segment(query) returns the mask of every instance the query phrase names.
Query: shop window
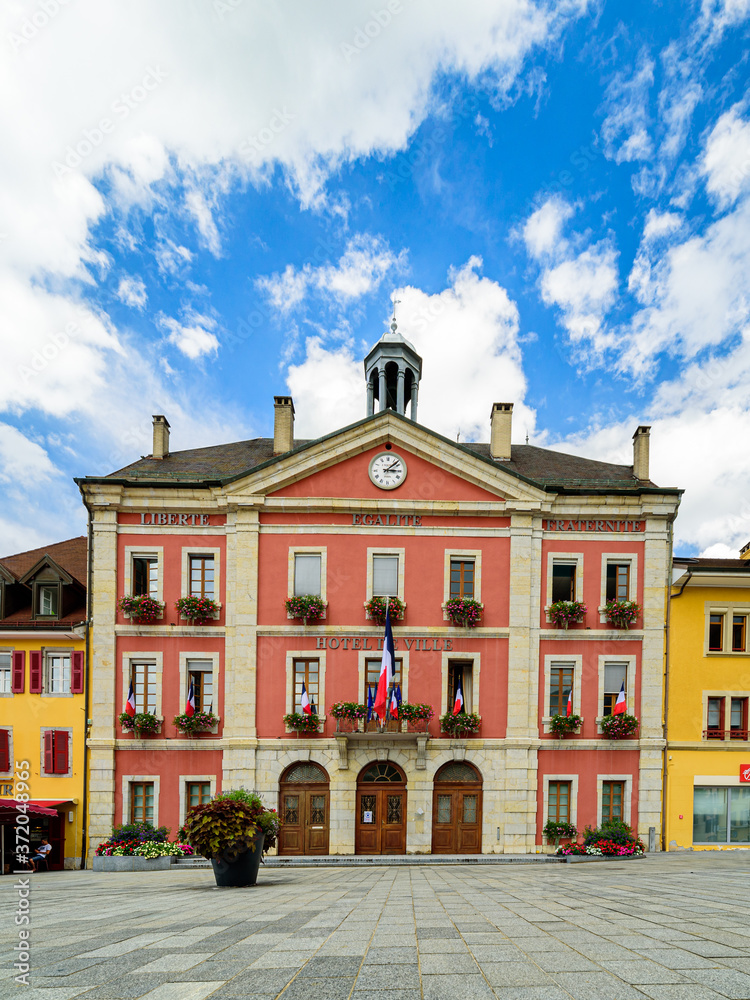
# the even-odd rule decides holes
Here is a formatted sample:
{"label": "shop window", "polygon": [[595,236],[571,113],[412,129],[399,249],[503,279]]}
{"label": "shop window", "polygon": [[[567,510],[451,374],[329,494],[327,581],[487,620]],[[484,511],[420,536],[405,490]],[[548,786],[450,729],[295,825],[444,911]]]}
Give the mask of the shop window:
{"label": "shop window", "polygon": [[560,601],[574,601],[576,597],[576,583],[577,563],[553,561],[552,570],[552,587],[551,604]]}
{"label": "shop window", "polygon": [[709,641],[708,645],[709,651],[723,651],[724,614],[717,613],[715,614],[710,614],[709,625]]}
{"label": "shop window", "polygon": [[130,823],[153,823],[154,817],[154,801],[155,797],[154,782],[130,782]]}
{"label": "shop window", "polygon": [[372,596],[380,596],[384,597],[399,596],[399,555],[372,555]]}
{"label": "shop window", "polygon": [[454,558],[450,562],[450,599],[474,599],[475,591],[475,560]]}
{"label": "shop window", "polygon": [[616,701],[624,682],[626,686],[626,700],[627,698],[627,662],[604,663],[604,686],[602,710],[601,714],[605,716],[613,714]]}
{"label": "shop window", "polygon": [[549,781],[548,788],[548,811],[547,820],[558,823],[569,823],[571,814],[570,810],[571,800],[571,781]]}
{"label": "shop window", "polygon": [[630,563],[607,563],[606,592],[606,600],[626,601],[629,600],[630,587]]}
{"label": "shop window", "polygon": [[566,715],[568,699],[572,689],[574,673],[574,666],[566,664],[553,664],[550,669],[549,710],[549,716]]}
{"label": "shop window", "polygon": [[745,652],[746,648],[747,624],[747,615],[734,614],[732,621],[732,652]]}
{"label": "shop window", "polygon": [[147,595],[158,600],[158,558],[154,556],[137,556],[133,558],[132,577],[132,590],[134,595]]}
{"label": "shop window", "polygon": [[294,596],[314,595],[321,596],[321,553],[294,553]]}
{"label": "shop window", "polygon": [[196,712],[211,712],[213,708],[213,662],[209,660],[196,660],[187,660],[188,680],[188,691],[192,681],[196,708]]}
{"label": "shop window", "polygon": [[723,787],[719,786],[696,786],[694,790],[693,825],[693,842],[697,844],[750,844],[750,787],[746,786]]}
{"label": "shop window", "polygon": [[186,811],[189,811],[193,807],[207,803],[211,798],[211,781],[186,782]]}
{"label": "shop window", "polygon": [[625,781],[604,781],[602,784],[602,812],[601,821],[604,822],[610,820],[624,820],[624,814],[625,786]]}
{"label": "shop window", "polygon": [[54,775],[67,774],[69,770],[69,732],[65,730],[44,730],[43,735],[44,746],[43,773],[47,775]]}
{"label": "shop window", "polygon": [[136,706],[136,713],[156,713],[156,691],[157,687],[156,668],[155,663],[141,662],[131,662],[131,679],[133,684]]}
{"label": "shop window", "polygon": [[460,683],[464,699],[464,711],[468,713],[473,712],[473,663],[469,661],[449,661],[448,668],[448,694],[447,711],[452,713],[455,704],[456,694]]}
{"label": "shop window", "polygon": [[302,706],[301,699],[303,682],[314,715],[318,712],[319,683],[320,664],[318,659],[295,658],[293,662],[294,668],[294,704],[293,711],[298,713],[302,712]]}
{"label": "shop window", "polygon": [[189,555],[189,574],[190,596],[214,599],[215,591],[214,567],[215,563],[213,555]]}

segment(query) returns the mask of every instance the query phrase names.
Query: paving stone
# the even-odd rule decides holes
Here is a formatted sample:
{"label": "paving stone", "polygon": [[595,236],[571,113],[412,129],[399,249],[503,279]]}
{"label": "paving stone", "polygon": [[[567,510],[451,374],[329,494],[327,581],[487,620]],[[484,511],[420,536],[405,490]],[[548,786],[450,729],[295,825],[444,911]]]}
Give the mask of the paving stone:
{"label": "paving stone", "polygon": [[556,951],[540,953],[533,954],[534,962],[547,972],[581,972],[596,971],[599,967],[586,957],[568,948],[565,952]]}
{"label": "paving stone", "polygon": [[418,940],[427,939],[441,939],[460,938],[459,932],[454,927],[417,927],[417,936]]}
{"label": "paving stone", "polygon": [[354,984],[354,979],[338,977],[327,979],[321,978],[297,979],[289,985],[283,995],[283,1000],[347,1000]]}
{"label": "paving stone", "polygon": [[679,947],[668,948],[664,947],[651,949],[639,949],[637,953],[646,959],[664,965],[669,968],[681,970],[716,968],[716,960],[708,959]]}
{"label": "paving stone", "polygon": [[479,963],[510,961],[521,962],[526,961],[526,956],[517,948],[511,945],[497,945],[493,946],[485,945],[478,945],[470,948],[470,952]]}
{"label": "paving stone", "polygon": [[493,987],[499,986],[503,987],[516,986],[550,986],[552,981],[549,976],[542,971],[538,966],[522,962],[507,962],[505,963],[482,963],[482,972]]}
{"label": "paving stone", "polygon": [[287,968],[299,969],[311,959],[311,952],[304,951],[292,952],[272,950],[259,957],[248,967],[252,969],[275,968]]}
{"label": "paving stone", "polygon": [[419,955],[446,954],[465,954],[467,951],[467,946],[461,938],[451,939],[444,938],[440,939],[419,939]]}
{"label": "paving stone", "polygon": [[352,1000],[385,1000],[422,1000],[422,994],[420,989],[406,988],[408,989],[399,989],[397,992],[389,990],[360,990],[358,982],[352,995]]}
{"label": "paving stone", "polygon": [[359,971],[361,962],[357,957],[335,957],[314,957],[301,969],[300,978],[316,977],[315,978],[341,976],[355,977]]}
{"label": "paving stone", "polygon": [[616,976],[628,983],[636,985],[645,984],[672,984],[688,981],[686,976],[673,970],[667,969],[655,963],[641,960],[620,961],[616,960],[607,962],[607,969]]}
{"label": "paving stone", "polygon": [[379,990],[418,988],[420,984],[419,966],[415,965],[402,965],[391,967],[376,968],[370,967],[364,967],[358,976],[356,989]]}
{"label": "paving stone", "polygon": [[[454,975],[430,975],[422,977],[422,987],[424,1000],[469,1000],[495,1000],[495,995],[481,975],[466,976]],[[399,1000],[397,994],[393,1000]]]}
{"label": "paving stone", "polygon": [[712,941],[704,941],[686,942],[681,945],[686,950],[705,957],[747,957],[746,953]]}
{"label": "paving stone", "polygon": [[368,951],[365,957],[364,966],[391,964],[416,963],[418,954],[416,947],[405,947],[381,948],[372,946]]}
{"label": "paving stone", "polygon": [[296,976],[296,970],[280,969],[259,969],[254,971],[245,971],[236,976],[227,984],[227,988],[231,987],[238,996],[256,993],[270,993],[274,995],[278,993]]}
{"label": "paving stone", "polygon": [[716,969],[712,970],[696,970],[691,973],[691,979],[724,994],[732,1000],[747,1000],[750,996],[750,976],[738,971],[726,969]]}
{"label": "paving stone", "polygon": [[494,992],[498,1000],[570,1000],[570,995],[557,986],[513,987],[509,988],[495,987]]}
{"label": "paving stone", "polygon": [[147,974],[151,972],[182,972],[210,958],[214,953],[210,952],[198,953],[194,952],[189,955],[178,953],[168,954],[140,966],[138,970],[140,974]]}
{"label": "paving stone", "polygon": [[183,982],[181,983],[170,983],[164,984],[143,995],[143,1000],[203,1000],[224,984],[220,982],[211,983],[201,982],[193,983]]}
{"label": "paving stone", "polygon": [[462,954],[430,954],[420,955],[420,969],[423,974],[475,974],[479,971],[476,962],[469,952]]}
{"label": "paving stone", "polygon": [[726,1000],[725,995],[695,984],[687,985],[644,985],[640,988],[643,995],[653,1000]]}
{"label": "paving stone", "polygon": [[573,972],[562,972],[553,974],[552,978],[572,996],[577,1000],[643,1000],[643,992],[602,971],[581,973]]}
{"label": "paving stone", "polygon": [[[167,974],[159,976],[154,975],[139,977],[135,976],[129,977],[125,980],[120,980],[91,989],[85,994],[88,1000],[134,1000],[141,997],[156,986],[167,980]],[[46,997],[47,990],[45,990],[41,1000]]]}

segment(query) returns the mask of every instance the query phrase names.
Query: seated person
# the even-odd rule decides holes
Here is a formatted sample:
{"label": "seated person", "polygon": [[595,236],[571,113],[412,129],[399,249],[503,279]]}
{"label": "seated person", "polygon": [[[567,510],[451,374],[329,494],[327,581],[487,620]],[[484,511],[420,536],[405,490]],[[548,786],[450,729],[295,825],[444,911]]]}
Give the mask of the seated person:
{"label": "seated person", "polygon": [[41,860],[47,861],[52,848],[47,839],[43,836],[40,846],[36,848],[36,852],[29,860],[33,872],[38,870],[38,862]]}

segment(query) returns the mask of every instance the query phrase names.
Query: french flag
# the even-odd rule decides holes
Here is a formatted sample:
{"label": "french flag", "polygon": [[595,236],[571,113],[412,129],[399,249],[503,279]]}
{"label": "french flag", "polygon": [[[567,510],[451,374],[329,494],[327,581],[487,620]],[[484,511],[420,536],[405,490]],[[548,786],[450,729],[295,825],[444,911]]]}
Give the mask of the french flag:
{"label": "french flag", "polygon": [[194,687],[194,683],[191,677],[191,679],[185,709],[185,714],[189,717],[194,716],[196,709],[196,705]]}
{"label": "french flag", "polygon": [[367,720],[368,724],[372,719],[373,713],[373,699],[372,688],[368,683],[367,702]]}
{"label": "french flag", "polygon": [[462,688],[462,681],[460,675],[457,683],[456,694],[452,714],[456,715],[464,710],[464,698]]}
{"label": "french flag", "polygon": [[312,708],[306,689],[304,681],[302,685],[301,698],[301,704],[302,710],[305,714],[312,715]]}
{"label": "french flag", "polygon": [[566,710],[566,716],[569,717],[573,714],[572,688],[572,687],[571,687],[568,698]]}
{"label": "french flag", "polygon": [[132,680],[131,679],[128,696],[125,707],[125,711],[130,717],[134,717],[136,713],[136,707],[135,698]]}
{"label": "french flag", "polygon": [[390,714],[393,719],[398,719],[400,701],[399,692],[399,688],[395,687],[392,692],[390,703]]}
{"label": "french flag", "polygon": [[614,715],[626,713],[626,700],[625,685],[623,681],[619,692],[616,701],[613,711]]}
{"label": "french flag", "polygon": [[373,712],[380,720],[382,724],[385,720],[388,701],[388,693],[391,689],[394,676],[395,651],[389,613],[387,606],[386,608],[385,632],[381,665],[381,671],[373,705]]}

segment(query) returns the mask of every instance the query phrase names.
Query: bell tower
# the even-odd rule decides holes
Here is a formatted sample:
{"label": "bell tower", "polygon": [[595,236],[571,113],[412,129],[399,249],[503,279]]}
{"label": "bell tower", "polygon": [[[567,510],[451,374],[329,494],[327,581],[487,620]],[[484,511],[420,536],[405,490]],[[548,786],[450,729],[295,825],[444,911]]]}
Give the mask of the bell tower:
{"label": "bell tower", "polygon": [[422,370],[422,360],[411,343],[404,338],[398,330],[394,312],[390,327],[365,358],[364,365],[367,388],[367,415],[371,416],[377,411],[392,409],[406,417],[406,406],[409,405],[409,418],[416,423],[417,415],[418,387]]}

